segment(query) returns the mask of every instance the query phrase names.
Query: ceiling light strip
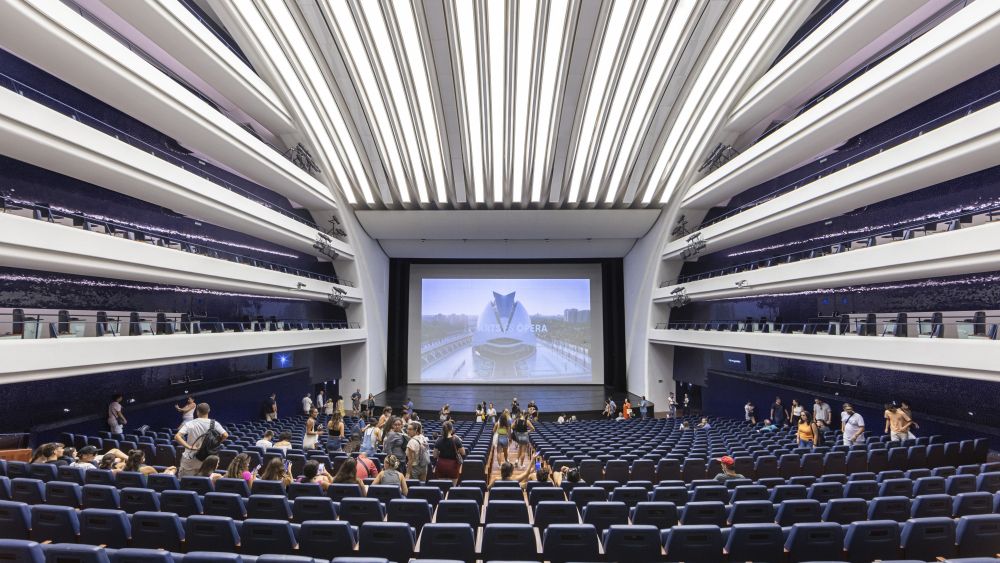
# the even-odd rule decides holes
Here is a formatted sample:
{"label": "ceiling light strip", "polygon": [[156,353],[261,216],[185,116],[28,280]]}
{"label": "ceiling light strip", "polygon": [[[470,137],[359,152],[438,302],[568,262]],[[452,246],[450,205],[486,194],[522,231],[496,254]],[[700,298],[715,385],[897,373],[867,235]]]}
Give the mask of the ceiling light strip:
{"label": "ceiling light strip", "polygon": [[369,59],[361,31],[347,0],[335,0],[329,3],[333,16],[333,27],[345,53],[345,62],[352,73],[355,84],[359,89],[359,95],[369,119],[375,123],[372,129],[373,136],[379,146],[383,161],[387,163],[391,176],[391,180],[398,189],[399,196],[404,204],[410,201],[407,175],[404,168],[402,149],[394,142],[393,127],[372,66],[375,62]]}
{"label": "ceiling light strip", "polygon": [[648,76],[637,99],[631,116],[626,120],[628,125],[620,146],[628,152],[627,157],[614,159],[609,189],[605,197],[605,203],[612,203],[620,191],[627,189],[627,185],[622,185],[626,178],[626,170],[632,163],[640,148],[640,144],[650,125],[658,104],[672,76],[687,41],[684,36],[692,20],[699,12],[697,2],[681,2],[676,5],[649,69]]}
{"label": "ceiling light strip", "polygon": [[491,145],[491,161],[493,202],[504,202],[504,178],[505,120],[505,93],[507,84],[506,63],[506,1],[491,0],[486,2],[487,35],[484,41],[488,47],[488,65],[490,116],[488,128]]}
{"label": "ceiling light strip", "polygon": [[569,186],[568,202],[573,203],[578,201],[585,173],[592,163],[590,157],[595,153],[593,140],[599,133],[598,129],[606,96],[606,88],[612,86],[610,78],[614,70],[620,47],[627,38],[629,26],[629,16],[632,11],[632,2],[620,0],[613,4],[605,27],[597,57],[597,63],[591,76],[583,117],[579,125],[575,156],[572,162],[573,170]]}
{"label": "ceiling light strip", "polygon": [[643,8],[634,32],[629,38],[628,52],[618,75],[609,86],[612,98],[606,114],[605,123],[598,144],[597,156],[592,174],[585,180],[589,185],[586,198],[588,203],[596,203],[599,190],[613,150],[620,140],[624,126],[623,118],[629,101],[634,101],[636,94],[649,77],[646,71],[651,60],[650,47],[657,45],[669,17],[669,3],[647,2]]}
{"label": "ceiling light strip", "polygon": [[[356,4],[368,25],[370,40],[368,52],[376,55],[372,59],[372,68],[384,71],[379,74],[383,94],[382,98],[389,115],[393,120],[394,130],[401,133],[411,169],[411,176],[417,189],[419,203],[429,203],[428,188],[421,150],[421,142],[418,138],[418,125],[409,103],[409,97],[406,91],[404,77],[393,48],[394,42],[382,10],[377,2],[358,2]],[[387,92],[389,99],[385,100]]]}
{"label": "ceiling light strip", "polygon": [[471,0],[452,0],[452,12],[455,16],[453,29],[460,70],[460,81],[461,91],[460,102],[464,110],[466,134],[466,145],[468,152],[466,163],[471,169],[470,179],[472,183],[475,203],[485,203],[484,152],[481,117],[484,109],[480,94],[479,66],[476,7],[478,2]]}
{"label": "ceiling light strip", "polygon": [[563,69],[562,64],[565,55],[567,38],[570,34],[568,18],[571,6],[570,0],[551,0],[547,3],[548,15],[545,31],[540,85],[538,96],[538,111],[536,119],[535,153],[533,160],[534,171],[532,177],[531,202],[541,202],[543,184],[551,170],[550,156],[555,144],[551,134],[555,126],[554,118],[559,115],[558,109],[560,100],[555,99]]}
{"label": "ceiling light strip", "polygon": [[514,43],[516,54],[514,74],[515,88],[512,106],[514,111],[514,122],[513,129],[514,141],[510,144],[513,155],[513,162],[511,178],[512,190],[512,203],[517,204],[521,203],[524,191],[524,184],[529,180],[525,162],[529,144],[528,132],[530,127],[529,120],[531,111],[538,101],[532,94],[537,74],[534,62],[536,53],[535,36],[536,21],[540,5],[539,0],[520,0],[517,4],[517,39]]}
{"label": "ceiling light strip", "polygon": [[394,0],[390,5],[397,22],[403,46],[398,52],[399,58],[406,61],[405,65],[413,82],[416,95],[417,107],[422,131],[426,139],[427,155],[433,174],[434,186],[438,202],[448,203],[448,180],[444,170],[444,159],[441,138],[439,134],[436,106],[433,99],[428,61],[429,54],[425,53],[419,33],[416,11],[419,5],[408,0]]}

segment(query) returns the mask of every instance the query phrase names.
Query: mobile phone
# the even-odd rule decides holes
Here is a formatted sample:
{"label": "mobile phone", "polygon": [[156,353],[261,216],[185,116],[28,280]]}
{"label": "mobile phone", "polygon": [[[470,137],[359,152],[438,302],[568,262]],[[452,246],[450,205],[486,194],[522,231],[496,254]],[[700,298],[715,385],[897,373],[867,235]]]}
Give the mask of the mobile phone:
{"label": "mobile phone", "polygon": [[257,466],[255,466],[251,473],[255,475],[259,473],[259,468],[260,470],[261,466],[259,463]]}
{"label": "mobile phone", "polygon": [[535,467],[536,471],[540,471],[542,466],[541,461],[542,460],[536,460],[535,465]]}

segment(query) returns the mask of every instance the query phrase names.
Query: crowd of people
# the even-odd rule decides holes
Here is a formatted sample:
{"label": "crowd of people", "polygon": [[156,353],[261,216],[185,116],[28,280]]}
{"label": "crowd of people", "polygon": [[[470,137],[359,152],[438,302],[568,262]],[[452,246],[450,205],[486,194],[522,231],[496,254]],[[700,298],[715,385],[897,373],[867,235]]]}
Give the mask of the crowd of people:
{"label": "crowd of people", "polygon": [[[813,400],[812,412],[794,398],[787,408],[780,397],[775,397],[767,416],[761,422],[758,432],[773,432],[785,427],[795,425],[798,447],[813,447],[825,444],[830,434],[836,429],[830,405],[818,397]],[[903,440],[916,438],[913,429],[919,429],[919,425],[914,421],[911,405],[906,401],[885,403],[883,413],[884,425],[883,432],[890,435],[892,440]],[[870,429],[866,428],[864,418],[851,403],[843,403],[839,427],[844,445],[863,444]],[[749,424],[758,425],[757,410],[751,400],[744,405],[744,420]]]}

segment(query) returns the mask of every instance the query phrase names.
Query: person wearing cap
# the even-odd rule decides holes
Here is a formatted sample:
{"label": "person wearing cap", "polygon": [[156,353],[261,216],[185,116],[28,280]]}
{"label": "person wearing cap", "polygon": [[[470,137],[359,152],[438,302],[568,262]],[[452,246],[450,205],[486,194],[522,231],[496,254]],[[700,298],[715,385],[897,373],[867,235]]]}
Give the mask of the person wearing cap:
{"label": "person wearing cap", "polygon": [[743,479],[744,476],[734,471],[734,464],[735,462],[733,458],[729,456],[724,456],[718,459],[721,465],[722,472],[718,474],[714,477],[714,480],[721,483],[724,483],[729,480],[736,479]]}
{"label": "person wearing cap", "polygon": [[87,445],[79,449],[77,453],[77,460],[70,464],[69,467],[80,468],[86,470],[97,469],[96,465],[93,463],[96,459],[98,451],[96,447],[91,445]]}

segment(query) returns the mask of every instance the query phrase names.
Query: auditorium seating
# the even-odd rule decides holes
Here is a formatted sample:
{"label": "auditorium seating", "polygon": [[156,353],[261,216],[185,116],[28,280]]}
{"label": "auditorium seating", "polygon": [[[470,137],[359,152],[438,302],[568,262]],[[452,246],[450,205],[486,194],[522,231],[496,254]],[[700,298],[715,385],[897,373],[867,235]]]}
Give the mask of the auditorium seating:
{"label": "auditorium seating", "polygon": [[[875,440],[861,447],[866,452],[899,450],[905,452],[942,446],[944,466],[870,471],[867,455],[846,474],[847,466],[827,454],[844,453],[839,445],[815,451],[826,458],[819,477],[805,465],[748,465],[746,478],[721,484],[711,479],[716,469],[681,470],[685,460],[702,459],[700,468],[721,454],[760,460],[796,455],[791,433],[757,434],[737,420],[713,419],[710,431],[681,431],[677,420],[617,422],[591,421],[563,425],[540,423],[532,437],[535,447],[552,465],[595,466],[589,482],[559,486],[534,482],[526,494],[513,483],[497,483],[489,490],[480,466],[457,487],[446,481],[413,482],[406,498],[395,488],[372,487],[366,497],[332,486],[326,495],[304,488],[270,489],[260,480],[249,491],[227,480],[161,479],[152,474],[141,488],[132,474],[112,476],[108,484],[87,483],[90,470],[81,483],[65,482],[22,463],[6,463],[0,485],[0,560],[8,553],[41,553],[80,544],[103,545],[110,562],[122,551],[161,548],[184,558],[201,551],[238,554],[246,561],[262,555],[295,555],[327,561],[344,555],[386,557],[392,560],[461,554],[462,560],[498,556],[550,561],[691,560],[730,561],[768,558],[777,553],[799,562],[821,552],[833,560],[912,557],[988,556],[1000,551],[1000,466],[986,462],[983,441],[945,442],[934,436],[906,448]],[[231,451],[290,456],[297,450],[260,452],[250,445],[264,428],[297,430],[292,445],[301,443],[302,416],[271,422],[228,423]],[[455,424],[473,459],[488,459],[491,434],[484,424],[461,422]],[[333,466],[348,454],[317,451],[301,454]],[[651,466],[668,479],[636,479]],[[432,420],[425,427],[431,436],[441,424]],[[90,435],[71,435],[69,441],[89,441]],[[148,437],[166,442],[165,429]],[[123,442],[126,436],[106,436],[102,440]],[[606,480],[609,465],[617,479]]]}

